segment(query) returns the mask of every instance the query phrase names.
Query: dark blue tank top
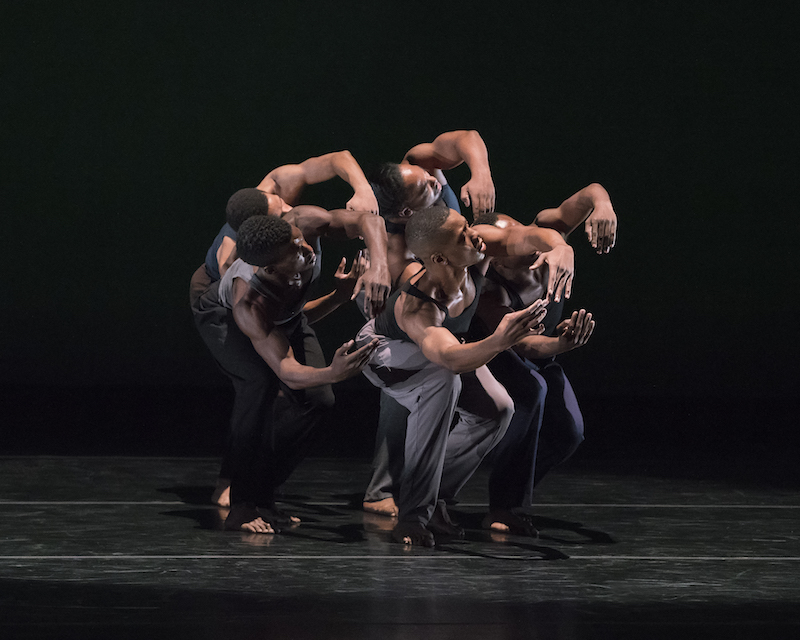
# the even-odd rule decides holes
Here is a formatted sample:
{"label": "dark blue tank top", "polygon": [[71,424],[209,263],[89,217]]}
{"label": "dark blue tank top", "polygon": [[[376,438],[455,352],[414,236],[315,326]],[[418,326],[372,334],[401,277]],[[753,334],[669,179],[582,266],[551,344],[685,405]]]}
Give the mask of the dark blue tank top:
{"label": "dark blue tank top", "polygon": [[205,266],[208,276],[214,281],[219,280],[221,277],[217,260],[217,253],[225,237],[230,237],[235,243],[237,239],[237,232],[226,222],[220,230],[210,248],[208,249],[205,260]]}

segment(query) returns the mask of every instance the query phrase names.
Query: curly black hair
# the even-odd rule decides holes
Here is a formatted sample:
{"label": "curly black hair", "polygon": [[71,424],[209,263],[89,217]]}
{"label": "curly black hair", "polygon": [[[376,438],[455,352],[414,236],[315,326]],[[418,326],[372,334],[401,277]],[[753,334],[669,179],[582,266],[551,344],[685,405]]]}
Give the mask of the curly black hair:
{"label": "curly black hair", "polygon": [[400,172],[399,164],[388,162],[380,165],[370,173],[369,180],[379,206],[379,214],[384,217],[398,215],[405,207],[407,192],[407,187]]}
{"label": "curly black hair", "polygon": [[436,248],[441,236],[440,231],[450,214],[450,208],[440,203],[427,208],[415,211],[414,215],[410,217],[405,229],[405,241],[408,247],[419,259],[425,259],[425,254]]}
{"label": "curly black hair", "polygon": [[236,231],[238,231],[242,223],[249,218],[256,215],[268,215],[268,201],[265,193],[255,188],[246,188],[236,191],[229,199],[226,208],[226,218],[229,225]]}
{"label": "curly black hair", "polygon": [[247,263],[254,266],[264,267],[277,261],[285,247],[293,240],[292,226],[284,220],[276,216],[266,215],[257,215],[249,218],[243,222],[238,231],[237,246],[238,257]]}

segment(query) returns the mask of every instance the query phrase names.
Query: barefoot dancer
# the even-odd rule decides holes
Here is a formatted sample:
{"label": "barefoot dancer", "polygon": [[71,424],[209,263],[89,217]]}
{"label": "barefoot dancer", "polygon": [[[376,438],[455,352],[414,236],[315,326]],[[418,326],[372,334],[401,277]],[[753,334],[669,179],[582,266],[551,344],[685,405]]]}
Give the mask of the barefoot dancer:
{"label": "barefoot dancer", "polygon": [[[440,134],[432,142],[415,145],[407,152],[400,163],[384,163],[369,178],[379,203],[381,216],[385,219],[389,245],[389,267],[394,286],[402,284],[401,275],[414,258],[407,248],[404,237],[405,225],[414,211],[441,202],[460,213],[459,200],[442,172],[464,164],[470,169],[470,179],[461,190],[461,201],[467,206],[471,206],[475,215],[493,210],[495,195],[485,143],[476,130],[458,130]],[[363,501],[363,510],[383,515],[397,516],[397,508],[394,497],[403,467],[402,459],[404,427],[409,412],[388,394],[382,392],[372,476]],[[400,437],[396,443],[389,440],[393,437]]]}
{"label": "barefoot dancer", "polygon": [[[584,310],[576,311],[562,321],[564,301],[549,303],[544,335],[528,336],[490,362],[488,368],[507,390],[515,404],[515,414],[503,439],[490,455],[493,465],[489,483],[490,512],[483,521],[484,528],[524,535],[537,535],[529,509],[533,503],[533,489],[550,470],[570,457],[583,440],[583,419],[572,386],[554,356],[587,344],[595,326],[592,315]],[[547,268],[531,270],[532,257],[493,258],[470,334],[472,339],[479,339],[491,333],[506,314],[522,309],[546,295]],[[565,237],[583,222],[590,240],[601,255],[613,247],[616,235],[616,216],[607,193],[600,185],[592,184],[564,201],[558,208],[544,210],[537,216],[536,223],[549,223],[559,228]],[[524,229],[520,223],[502,214],[481,216],[477,221],[511,229]]]}
{"label": "barefoot dancer", "polygon": [[220,367],[233,381],[235,392],[229,447],[231,478],[231,510],[225,522],[225,529],[274,534],[280,521],[297,522],[296,518],[287,517],[275,506],[275,492],[302,459],[334,398],[330,385],[359,373],[376,345],[370,342],[355,351],[351,340],[336,351],[331,365],[327,367],[315,334],[309,325],[351,298],[356,280],[366,267],[361,257],[355,262],[349,274],[344,274],[344,260],[337,271],[337,290],[312,302],[305,302],[306,291],[318,272],[315,254],[298,228],[275,216],[254,216],[241,225],[237,242],[238,258],[222,278],[203,294],[196,305],[197,327]]}
{"label": "barefoot dancer", "polygon": [[[449,521],[444,502],[453,498],[505,432],[514,410],[508,394],[483,365],[533,331],[543,315],[544,302],[540,301],[525,310],[507,315],[490,337],[475,343],[462,344],[455,335],[466,332],[476,308],[484,273],[488,267],[485,243],[460,214],[441,205],[414,213],[406,227],[405,241],[424,266],[411,272],[402,288],[390,297],[386,310],[362,329],[357,340],[366,344],[377,336],[381,342],[365,373],[372,383],[383,389],[410,412],[404,428],[404,463],[397,500],[399,521],[393,532],[393,540],[408,544],[434,546],[434,533],[459,535],[461,530]],[[572,251],[557,233],[533,228],[512,238],[510,234],[494,227],[486,227],[493,253],[501,255],[543,252],[536,264],[550,263],[554,290],[569,294],[572,272]],[[456,407],[459,415],[451,429]]]}
{"label": "barefoot dancer", "polygon": [[[316,238],[336,230],[344,230],[352,237],[361,236],[371,253],[370,265],[357,285],[356,291],[363,289],[367,305],[377,311],[382,307],[389,292],[391,281],[386,260],[386,235],[381,222],[376,216],[363,216],[360,212],[377,213],[378,206],[371,188],[358,164],[349,151],[343,150],[308,159],[298,164],[284,165],[270,171],[256,188],[240,189],[229,199],[226,209],[226,221],[207,253],[205,263],[197,269],[191,279],[190,302],[194,313],[197,300],[230,266],[236,260],[236,239],[239,226],[252,215],[274,215],[283,217],[300,228],[307,240],[313,245]],[[327,211],[305,205],[295,206],[305,187],[338,177],[346,181],[354,189],[354,196],[346,203],[346,210]],[[229,506],[229,481],[228,459],[224,456],[212,502],[221,506]]]}

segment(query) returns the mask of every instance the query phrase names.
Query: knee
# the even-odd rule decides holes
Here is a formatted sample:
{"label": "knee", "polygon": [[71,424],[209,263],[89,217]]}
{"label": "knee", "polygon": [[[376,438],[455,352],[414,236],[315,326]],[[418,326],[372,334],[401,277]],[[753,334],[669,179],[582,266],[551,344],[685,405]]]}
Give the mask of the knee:
{"label": "knee", "polygon": [[495,403],[496,410],[495,415],[495,420],[499,423],[500,437],[506,432],[515,412],[515,403],[507,392],[502,393],[496,393],[493,398]]}
{"label": "knee", "polygon": [[570,422],[569,435],[573,451],[585,440],[584,431],[584,423],[582,414],[578,412],[572,415],[573,420]]}
{"label": "knee", "polygon": [[584,441],[584,422],[581,412],[570,412],[567,419],[563,421],[560,435],[564,456],[567,457],[571,456]]}

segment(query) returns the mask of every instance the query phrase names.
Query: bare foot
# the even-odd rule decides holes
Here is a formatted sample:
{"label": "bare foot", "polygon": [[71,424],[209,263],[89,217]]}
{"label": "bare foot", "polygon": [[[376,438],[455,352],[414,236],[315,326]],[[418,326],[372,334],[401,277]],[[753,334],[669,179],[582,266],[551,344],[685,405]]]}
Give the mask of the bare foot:
{"label": "bare foot", "polygon": [[523,535],[533,537],[539,537],[539,532],[533,525],[532,516],[528,514],[504,509],[497,509],[490,512],[482,521],[482,527],[489,530],[517,535]]}
{"label": "bare foot", "polygon": [[264,520],[258,510],[253,505],[243,504],[238,504],[232,506],[224,524],[225,531],[242,531],[257,534],[274,534],[278,532],[274,526],[269,522]]}
{"label": "bare foot", "polygon": [[435,540],[433,534],[423,525],[419,523],[410,523],[400,522],[395,527],[392,533],[392,539],[397,542],[407,545],[420,546],[431,548],[435,547]]}
{"label": "bare foot", "polygon": [[295,525],[300,524],[301,520],[297,515],[290,514],[276,506],[274,502],[270,506],[264,507],[258,507],[258,512],[269,521],[284,525]]}
{"label": "bare foot", "polygon": [[211,503],[221,507],[230,507],[230,479],[218,478],[216,487],[211,497]]}
{"label": "bare foot", "polygon": [[369,502],[364,501],[362,505],[363,509],[368,512],[391,517],[397,517],[399,512],[399,511],[393,498],[391,496],[382,500]]}
{"label": "bare foot", "polygon": [[456,523],[453,522],[447,510],[445,500],[438,500],[431,519],[428,524],[428,529],[436,535],[440,535],[458,538],[463,538],[465,534],[464,529]]}

